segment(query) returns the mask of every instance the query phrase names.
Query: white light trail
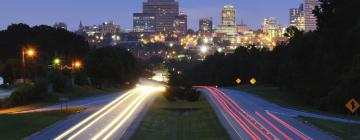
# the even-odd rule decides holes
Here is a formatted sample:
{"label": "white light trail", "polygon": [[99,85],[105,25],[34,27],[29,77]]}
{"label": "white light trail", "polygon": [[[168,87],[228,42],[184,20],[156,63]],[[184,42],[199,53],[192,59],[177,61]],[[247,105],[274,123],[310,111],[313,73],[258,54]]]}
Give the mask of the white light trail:
{"label": "white light trail", "polygon": [[104,111],[109,108],[114,104],[126,97],[130,95],[131,94],[136,93],[134,92],[138,89],[133,89],[127,92],[123,95],[118,98],[104,107],[103,108],[92,115],[79,123],[70,129],[60,135],[53,140],[60,140],[62,139],[80,127],[84,124],[86,123]]}

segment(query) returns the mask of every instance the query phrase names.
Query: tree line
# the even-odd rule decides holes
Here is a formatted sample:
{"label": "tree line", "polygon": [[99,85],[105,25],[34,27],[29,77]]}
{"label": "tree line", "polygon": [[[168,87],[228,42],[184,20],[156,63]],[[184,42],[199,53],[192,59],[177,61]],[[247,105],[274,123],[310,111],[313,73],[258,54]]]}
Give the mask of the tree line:
{"label": "tree line", "polygon": [[[58,29],[44,25],[29,27],[31,26],[22,23],[9,25],[6,30],[0,31],[0,76],[4,78],[4,82],[11,86],[15,84],[17,79],[23,78],[25,73],[26,78],[32,81],[13,93],[11,100],[15,100],[13,105],[24,104],[43,99],[46,97],[49,85],[52,85],[54,92],[62,92],[73,89],[74,84],[95,86],[99,88],[113,86],[121,86],[134,84],[141,73],[141,69],[139,65],[139,61],[128,51],[119,47],[107,46],[95,49],[89,46],[88,42],[81,36],[63,29]],[[22,53],[24,48],[32,48],[36,53],[33,57],[29,58],[25,56],[25,66],[22,60]],[[76,61],[78,64],[73,63]]]}

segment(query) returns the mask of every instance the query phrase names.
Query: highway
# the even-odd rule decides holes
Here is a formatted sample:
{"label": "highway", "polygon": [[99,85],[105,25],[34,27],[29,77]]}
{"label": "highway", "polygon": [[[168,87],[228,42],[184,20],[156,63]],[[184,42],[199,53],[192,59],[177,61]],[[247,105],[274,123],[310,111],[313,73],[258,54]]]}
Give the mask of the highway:
{"label": "highway", "polygon": [[[38,139],[73,140],[97,140],[104,139],[109,140],[116,139],[116,140],[120,139],[138,116],[154,99],[161,91],[166,90],[162,87],[158,86],[138,85],[137,87],[123,94],[116,98],[113,98],[112,101],[100,107],[89,108],[84,112],[74,116],[64,121],[58,123],[52,126],[47,129],[36,134],[28,138],[34,140]],[[103,102],[100,98],[99,102]]]}
{"label": "highway", "polygon": [[285,139],[288,140],[314,140],[318,139],[323,140],[331,140],[335,138],[322,131],[294,118],[292,112],[287,113],[287,112],[278,113],[281,111],[281,107],[275,105],[262,100],[243,92],[233,90],[219,89],[212,87],[201,87],[202,92],[206,93],[207,96],[221,122],[225,127],[229,133],[232,139],[261,140],[281,140]]}

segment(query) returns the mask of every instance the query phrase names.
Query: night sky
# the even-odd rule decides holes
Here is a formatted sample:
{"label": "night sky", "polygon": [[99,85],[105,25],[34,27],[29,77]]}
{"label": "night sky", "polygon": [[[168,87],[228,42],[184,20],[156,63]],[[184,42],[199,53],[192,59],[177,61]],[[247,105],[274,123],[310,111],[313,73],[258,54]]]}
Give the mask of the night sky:
{"label": "night sky", "polygon": [[[130,29],[132,26],[132,13],[137,12],[142,12],[142,4],[143,0],[0,0],[0,29],[5,29],[9,24],[22,22],[27,24],[34,25],[42,24],[53,25],[55,22],[60,21],[67,23],[71,31],[72,30],[76,30],[81,19],[84,25],[92,25],[99,24],[105,21],[113,21],[125,28]],[[180,10],[189,15],[189,27],[198,30],[198,20],[202,17],[213,17],[215,26],[219,24],[221,10],[224,4],[230,4],[235,5],[237,12],[238,22],[242,20],[252,28],[256,29],[260,28],[261,21],[266,17],[278,17],[282,24],[287,25],[289,18],[289,8],[296,7],[303,1],[301,0],[179,0],[180,4]]]}

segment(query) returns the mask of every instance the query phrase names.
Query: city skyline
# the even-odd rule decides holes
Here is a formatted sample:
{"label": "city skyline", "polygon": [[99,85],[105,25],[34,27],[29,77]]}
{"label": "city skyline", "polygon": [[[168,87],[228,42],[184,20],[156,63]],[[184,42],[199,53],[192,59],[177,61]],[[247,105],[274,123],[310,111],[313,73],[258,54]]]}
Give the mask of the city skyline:
{"label": "city skyline", "polygon": [[[0,14],[0,29],[5,29],[10,23],[25,23],[32,26],[41,24],[52,25],[56,22],[65,22],[68,26],[69,30],[75,30],[79,27],[79,22],[82,21],[84,25],[91,25],[100,24],[106,21],[113,21],[117,24],[126,29],[132,29],[132,18],[133,14],[142,10],[142,4],[143,0],[139,0],[135,1],[131,0],[123,0],[119,1],[115,0],[111,0],[101,1],[101,3],[97,0],[60,1],[49,1],[41,0],[34,2],[23,1],[22,5],[15,4],[22,0],[6,0],[1,2],[0,3],[0,13],[6,13],[9,11],[15,11],[10,14]],[[197,0],[196,2],[189,0],[179,0],[180,6],[180,11],[185,12],[188,16],[189,28],[197,30],[200,18],[207,17],[213,17],[214,25],[215,26],[220,24],[220,13],[224,5],[228,4],[235,5],[237,17],[237,22],[243,21],[253,29],[260,29],[262,20],[267,17],[277,17],[280,21],[281,24],[288,25],[289,17],[288,12],[290,8],[298,6],[303,0],[277,2],[265,0],[242,0],[229,0],[215,1]]]}

